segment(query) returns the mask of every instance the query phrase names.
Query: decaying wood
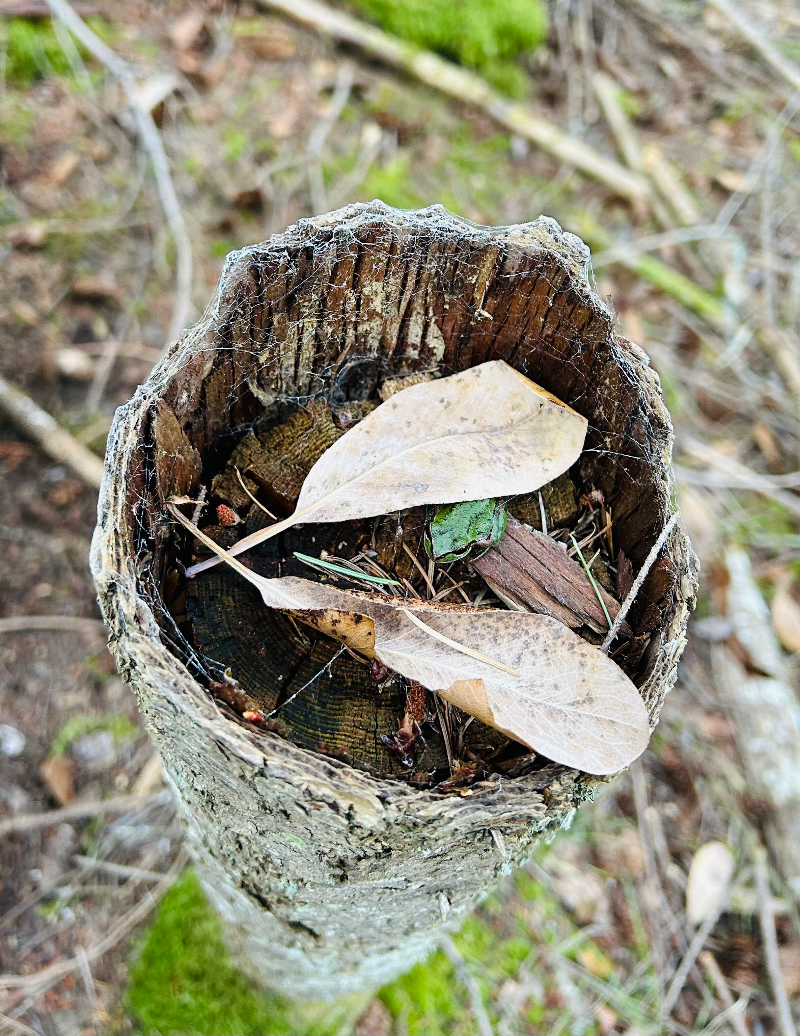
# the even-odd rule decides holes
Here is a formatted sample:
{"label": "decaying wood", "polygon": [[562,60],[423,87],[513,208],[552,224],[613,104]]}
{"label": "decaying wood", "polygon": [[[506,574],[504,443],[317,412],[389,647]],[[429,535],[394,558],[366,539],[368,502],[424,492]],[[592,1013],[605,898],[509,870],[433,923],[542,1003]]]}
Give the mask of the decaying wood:
{"label": "decaying wood", "polygon": [[[608,623],[595,590],[582,566],[569,556],[555,540],[536,531],[509,516],[505,534],[496,546],[471,564],[492,587],[500,590],[504,596],[528,610],[552,616],[575,630],[585,624],[600,635],[608,631]],[[619,610],[619,602],[600,586],[598,590],[613,621]],[[625,622],[622,627],[623,635],[630,636],[632,632]]]}
{"label": "decaying wood", "polygon": [[[612,317],[586,279],[588,252],[550,220],[495,230],[475,227],[436,207],[408,214],[375,202],[304,221],[268,242],[229,256],[218,297],[114,419],[91,564],[120,671],[130,680],[186,822],[188,842],[209,898],[219,909],[236,962],[260,982],[297,997],[329,997],[380,985],[425,956],[446,928],[456,927],[508,868],[526,859],[542,834],[565,826],[597,781],[553,763],[515,777],[492,773],[460,794],[440,794],[397,779],[404,767],[380,740],[395,733],[406,708],[405,689],[387,682],[378,689],[364,666],[323,638],[314,644],[260,602],[258,592],[233,573],[213,570],[186,587],[192,645],[182,643],[168,610],[168,588],[178,585],[175,528],[165,514],[168,468],[154,464],[152,421],[160,403],[169,408],[186,439],[185,470],[212,476],[225,462],[216,451],[271,415],[275,399],[307,401],[329,389],[331,372],[359,370],[365,383],[435,369],[447,374],[499,357],[588,417],[586,450],[572,472],[581,493],[598,488],[614,514],[614,540],[638,571],[672,512],[671,429],[656,377],[641,350],[614,334]],[[671,577],[644,634],[645,650],[632,675],[654,724],[674,677],[695,587],[694,558],[679,527],[663,549]],[[287,737],[247,727],[220,709],[207,687],[229,665],[238,684],[266,710],[311,684],[276,717],[286,725]],[[284,554],[258,547],[251,563],[264,575],[309,573],[291,565],[292,550],[334,549],[342,527],[311,526],[285,534]],[[631,626],[648,614],[651,574],[632,609]],[[486,731],[476,720],[466,730],[465,741]]]}

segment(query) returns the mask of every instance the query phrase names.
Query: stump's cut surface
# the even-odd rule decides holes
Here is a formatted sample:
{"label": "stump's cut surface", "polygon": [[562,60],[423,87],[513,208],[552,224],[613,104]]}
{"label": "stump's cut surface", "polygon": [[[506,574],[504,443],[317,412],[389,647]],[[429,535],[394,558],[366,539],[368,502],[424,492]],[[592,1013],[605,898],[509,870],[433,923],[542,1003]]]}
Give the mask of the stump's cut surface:
{"label": "stump's cut surface", "polygon": [[[597,780],[554,763],[518,779],[492,777],[459,796],[419,790],[394,778],[388,762],[375,755],[370,772],[301,746],[320,739],[322,718],[303,720],[316,728],[298,743],[249,727],[217,704],[206,689],[221,667],[192,638],[175,551],[175,529],[163,506],[171,494],[192,496],[216,474],[242,434],[281,405],[339,393],[364,400],[381,379],[435,368],[444,376],[493,358],[505,360],[590,420],[585,452],[571,474],[583,490],[600,489],[613,514],[615,540],[638,570],[674,508],[671,426],[656,377],[641,349],[614,333],[610,314],[590,285],[588,249],[549,218],[508,228],[479,228],[436,207],[405,213],[374,202],[300,222],[280,236],[229,256],[215,300],[117,415],[111,430],[91,565],[120,671],[129,679],[184,815],[192,853],[209,896],[222,915],[237,963],[263,984],[300,999],[332,997],[385,983],[430,951],[443,927],[457,925],[504,873],[526,858],[543,832],[568,825],[578,803],[590,797]],[[634,677],[654,723],[674,678],[696,585],[694,557],[678,525],[632,610],[632,625],[641,631]],[[233,608],[214,641],[221,651],[248,652],[254,681],[284,678],[282,654],[290,649],[274,618],[254,611],[253,626]],[[351,677],[334,673],[317,694],[317,701],[352,700]],[[362,687],[359,709],[374,709],[373,742],[379,744],[379,710]]]}

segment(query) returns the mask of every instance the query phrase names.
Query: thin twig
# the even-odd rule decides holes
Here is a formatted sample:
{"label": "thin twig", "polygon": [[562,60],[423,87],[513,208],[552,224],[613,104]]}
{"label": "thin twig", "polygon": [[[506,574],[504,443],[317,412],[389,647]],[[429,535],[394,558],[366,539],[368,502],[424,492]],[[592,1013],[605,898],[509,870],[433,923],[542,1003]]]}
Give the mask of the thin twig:
{"label": "thin twig", "polygon": [[128,880],[132,879],[141,881],[158,882],[164,879],[164,873],[155,872],[136,867],[115,863],[97,858],[75,855],[72,861],[84,870],[95,871]]}
{"label": "thin twig", "polygon": [[170,801],[172,794],[166,790],[142,797],[125,795],[89,802],[78,802],[62,808],[37,814],[24,814],[0,821],[0,837],[13,833],[29,831],[70,821],[112,813],[122,813],[132,811],[150,805]]}
{"label": "thin twig", "polygon": [[740,33],[782,77],[796,89],[800,90],[800,73],[794,65],[789,62],[763,33],[747,16],[728,0],[711,0],[712,4],[732,22]]}
{"label": "thin twig", "polygon": [[646,559],[606,636],[600,648],[602,652],[607,653],[617,634],[650,570],[680,517],[680,513],[676,512],[668,521]]}
{"label": "thin twig", "polygon": [[712,981],[717,996],[724,1006],[726,1018],[739,1036],[751,1036],[744,1019],[740,1001],[735,1001],[728,985],[727,981],[714,956],[710,951],[704,951],[699,954],[699,961]]}
{"label": "thin twig", "polygon": [[436,594],[435,588],[428,574],[423,567],[412,550],[408,546],[404,541],[402,544],[404,550],[411,560],[414,565],[421,574],[423,579],[427,585],[432,597],[435,598]]}
{"label": "thin twig", "polygon": [[[176,859],[157,887],[148,891],[144,899],[123,916],[105,937],[84,951],[86,961],[91,962],[104,954],[115,945],[150,913],[179,875],[188,861],[188,854],[182,848]],[[60,961],[30,975],[0,975],[0,988],[37,990],[41,992],[65,976],[80,968],[81,960],[77,956],[65,961]]]}
{"label": "thin twig", "polygon": [[128,63],[122,59],[91,30],[66,0],[46,0],[54,17],[58,18],[90,53],[118,79],[131,107],[142,144],[150,158],[160,201],[174,241],[176,256],[176,282],[174,306],[168,334],[168,343],[176,340],[187,324],[191,303],[192,273],[192,256],[191,243],[169,169],[169,164],[160,134],[149,110],[142,104],[136,79]]}
{"label": "thin twig", "polygon": [[93,488],[99,489],[103,475],[103,461],[58,424],[52,416],[40,407],[25,393],[0,377],[0,412],[40,446],[46,454],[59,463],[65,464],[86,483]]}
{"label": "thin twig", "polygon": [[105,627],[100,620],[75,616],[57,615],[43,615],[41,616],[13,616],[0,618],[0,634],[12,632],[47,631],[76,632],[92,636],[105,636]]}
{"label": "thin twig", "polygon": [[[259,508],[269,517],[275,522],[278,518],[264,506],[247,487],[245,483],[241,472],[239,468],[235,467],[234,469],[240,485],[243,490],[255,505]],[[193,517],[194,524],[197,524],[197,518]]]}
{"label": "thin twig", "polygon": [[429,51],[421,50],[377,28],[316,0],[258,0],[258,6],[271,11],[277,11],[315,31],[350,45],[354,45],[391,67],[398,68],[444,94],[480,109],[510,132],[531,142],[558,160],[605,184],[615,193],[647,204],[651,194],[647,181],[577,138],[565,133],[555,125],[522,104],[510,101],[498,93],[481,77]]}
{"label": "thin twig", "polygon": [[352,67],[348,62],[339,67],[334,89],[323,115],[311,130],[306,150],[308,161],[307,167],[312,208],[315,213],[322,213],[328,208],[327,197],[322,170],[321,162],[323,150],[328,137],[342,113],[349,99],[354,77]]}
{"label": "thin twig", "polygon": [[661,1007],[663,1015],[667,1017],[671,1014],[680,996],[687,978],[705,944],[711,932],[716,925],[727,902],[727,897],[722,895],[716,907],[703,922],[694,935],[681,961],[665,994]]}
{"label": "thin twig", "polygon": [[755,872],[759,901],[759,917],[764,955],[778,1013],[781,1036],[797,1036],[780,964],[774,914],[770,893],[766,851],[760,845],[755,852]]}
{"label": "thin twig", "polygon": [[453,966],[459,979],[465,987],[468,993],[474,1017],[480,1036],[493,1036],[493,1031],[477,981],[467,966],[461,954],[449,935],[444,935],[440,941],[440,947]]}

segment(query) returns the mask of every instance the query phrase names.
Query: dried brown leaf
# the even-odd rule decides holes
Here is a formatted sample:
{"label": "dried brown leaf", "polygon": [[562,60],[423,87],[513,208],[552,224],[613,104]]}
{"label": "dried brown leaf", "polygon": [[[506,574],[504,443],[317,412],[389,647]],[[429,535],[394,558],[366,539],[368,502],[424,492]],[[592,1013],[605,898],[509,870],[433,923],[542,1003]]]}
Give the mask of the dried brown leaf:
{"label": "dried brown leaf", "polygon": [[[615,773],[641,754],[649,739],[648,713],[635,686],[611,659],[550,616],[453,606],[437,602],[386,597],[375,594],[345,591],[296,577],[269,579],[256,575],[203,534],[173,507],[172,514],[259,590],[266,606],[304,612],[303,620],[317,625],[316,616],[323,619],[325,632],[420,684],[550,759],[595,774]],[[464,647],[489,657],[491,663],[464,653]]]}
{"label": "dried brown leaf", "polygon": [[[412,386],[395,394],[346,433],[325,452],[306,477],[293,516],[241,539],[230,551],[235,555],[301,521],[336,522],[384,514],[427,503],[443,504],[526,493],[535,490],[568,469],[582,453],[588,421],[502,361],[490,361],[446,378]],[[215,558],[189,569],[191,575],[219,562]]]}
{"label": "dried brown leaf", "polygon": [[728,892],[734,869],[734,860],[731,851],[724,843],[717,841],[709,841],[699,848],[692,859],[687,880],[686,897],[686,912],[689,923],[694,926],[699,925],[721,907]]}
{"label": "dried brown leaf", "polygon": [[794,653],[800,651],[800,605],[786,589],[781,588],[776,592],[771,605],[772,620],[780,642],[787,651]]}

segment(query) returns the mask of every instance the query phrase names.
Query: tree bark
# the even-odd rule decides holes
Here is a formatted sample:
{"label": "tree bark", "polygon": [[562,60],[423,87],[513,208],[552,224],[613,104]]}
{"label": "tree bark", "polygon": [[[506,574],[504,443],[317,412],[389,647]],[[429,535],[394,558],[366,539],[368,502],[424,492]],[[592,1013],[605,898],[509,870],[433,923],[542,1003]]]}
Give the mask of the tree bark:
{"label": "tree bark", "polygon": [[[657,380],[640,348],[614,334],[611,315],[589,284],[586,246],[548,219],[500,230],[476,227],[438,207],[403,213],[374,201],[301,222],[278,237],[229,256],[218,292],[201,321],[187,332],[114,419],[91,557],[93,572],[120,671],[130,681],[185,820],[189,846],[205,888],[222,917],[237,964],[264,985],[296,998],[329,998],[379,986],[411,967],[549,833],[568,827],[579,803],[591,798],[599,780],[552,763],[519,779],[491,777],[460,795],[418,789],[382,770],[381,760],[351,764],[246,724],[210,697],[208,686],[214,663],[193,641],[182,609],[174,530],[163,505],[171,494],[193,495],[215,473],[215,459],[278,400],[316,397],[344,371],[366,379],[438,368],[444,374],[501,357],[589,418],[591,432],[575,475],[584,489],[600,488],[614,517],[614,535],[636,572],[670,516],[674,494],[671,427]],[[655,723],[666,693],[673,684],[696,583],[694,556],[678,525],[629,616],[637,651],[626,662]],[[338,678],[317,693],[335,697]]]}

